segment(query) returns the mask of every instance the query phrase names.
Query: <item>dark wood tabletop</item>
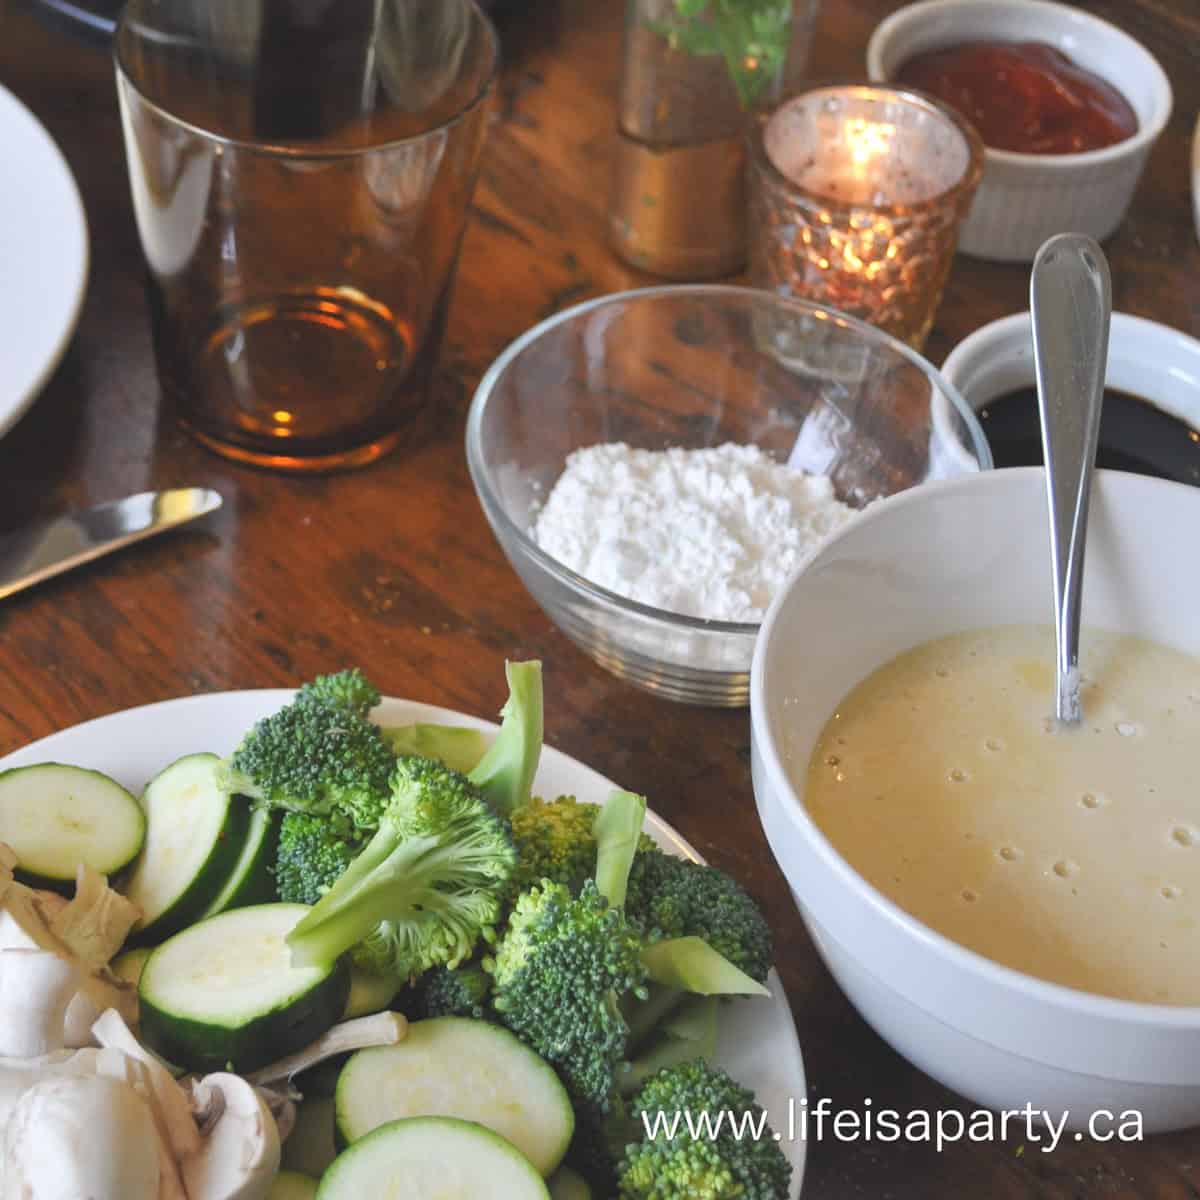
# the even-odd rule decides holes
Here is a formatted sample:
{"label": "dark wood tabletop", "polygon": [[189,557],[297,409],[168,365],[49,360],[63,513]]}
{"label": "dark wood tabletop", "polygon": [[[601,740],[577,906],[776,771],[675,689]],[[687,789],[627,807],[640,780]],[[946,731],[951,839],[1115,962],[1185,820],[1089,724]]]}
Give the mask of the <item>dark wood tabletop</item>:
{"label": "dark wood tabletop", "polygon": [[[504,658],[537,656],[545,662],[547,742],[649,797],[653,807],[762,900],[777,935],[779,961],[804,1051],[812,1096],[829,1096],[834,1107],[861,1108],[865,1099],[901,1110],[963,1105],[881,1043],[848,1005],[811,946],[758,825],[751,793],[747,713],[675,706],[634,690],[583,656],[540,612],[502,556],[474,497],[463,456],[464,420],[473,389],[489,362],[512,338],[546,315],[587,297],[651,282],[615,259],[604,243],[621,9],[616,0],[514,0],[501,12],[506,64],[465,244],[429,420],[395,454],[357,473],[299,478],[240,468],[209,454],[161,416],[109,56],[106,46],[47,20],[29,0],[0,0],[0,82],[29,106],[61,145],[81,189],[91,236],[91,275],[82,319],[66,357],[26,417],[0,441],[0,532],[31,518],[141,490],[188,483],[217,488],[227,504],[201,526],[148,543],[15,597],[0,606],[0,754],[75,723],[135,705],[192,693],[293,684],[320,672],[361,663],[387,693],[493,717],[504,698]],[[816,1200],[1105,1197],[1200,1198],[1200,1131],[1128,1145],[1069,1142],[1049,1155],[1021,1140],[952,1146],[940,1154],[921,1144],[811,1144],[805,1194]],[[1158,55],[1175,89],[1175,110],[1125,223],[1109,245],[1116,307],[1200,336],[1200,260],[1188,182],[1190,131],[1200,106],[1200,3],[1196,0],[1090,0],[1080,5],[1125,27]],[[1028,270],[958,257],[926,352],[936,363],[974,327],[1025,307]],[[867,36],[898,0],[825,0],[811,67],[814,79],[862,76]],[[20,187],[19,165],[4,160],[0,149],[0,187]],[[0,261],[0,286],[20,288]]]}

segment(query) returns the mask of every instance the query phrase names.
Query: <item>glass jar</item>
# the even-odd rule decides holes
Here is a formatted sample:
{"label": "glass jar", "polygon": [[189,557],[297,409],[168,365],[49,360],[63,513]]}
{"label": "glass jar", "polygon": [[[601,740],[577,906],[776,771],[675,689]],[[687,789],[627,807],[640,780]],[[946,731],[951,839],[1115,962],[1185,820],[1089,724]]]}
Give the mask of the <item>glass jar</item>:
{"label": "glass jar", "polygon": [[609,223],[612,246],[631,265],[675,280],[712,278],[737,271],[745,260],[745,131],[755,112],[771,108],[803,82],[818,0],[627,0],[614,179]]}

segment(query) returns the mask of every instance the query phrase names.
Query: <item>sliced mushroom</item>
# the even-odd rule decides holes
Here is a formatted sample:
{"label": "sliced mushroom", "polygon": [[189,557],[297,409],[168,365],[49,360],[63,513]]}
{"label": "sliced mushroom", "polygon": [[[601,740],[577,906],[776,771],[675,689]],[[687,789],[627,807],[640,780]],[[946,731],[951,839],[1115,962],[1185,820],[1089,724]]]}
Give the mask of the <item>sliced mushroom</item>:
{"label": "sliced mushroom", "polygon": [[134,924],[141,916],[141,908],[108,886],[106,877],[81,863],[77,871],[74,897],[49,918],[50,930],[72,953],[92,970],[104,968],[120,950]]}
{"label": "sliced mushroom", "polygon": [[78,990],[80,973],[73,963],[50,952],[30,949],[7,949],[0,952],[0,1036],[0,1055],[21,1058],[40,1056],[64,1048],[64,1019],[67,1006]]}
{"label": "sliced mushroom", "polygon": [[[246,1079],[229,1073],[214,1073],[193,1084],[193,1106],[200,1111],[215,1111],[219,1107],[221,1112],[198,1150],[181,1161],[181,1169],[188,1200],[265,1200],[280,1166],[281,1154],[280,1138],[276,1123],[263,1099]],[[218,1102],[212,1093],[220,1093]]]}
{"label": "sliced mushroom", "polygon": [[192,1104],[186,1092],[156,1057],[141,1045],[115,1010],[107,1010],[93,1026],[93,1037],[100,1046],[120,1051],[144,1066],[152,1093],[152,1103],[173,1155],[180,1160],[198,1150],[201,1139],[192,1115]]}
{"label": "sliced mushroom", "polygon": [[331,1057],[365,1048],[397,1044],[407,1034],[408,1022],[402,1013],[382,1012],[343,1022],[332,1027],[314,1042],[296,1053],[258,1070],[248,1076],[249,1081],[258,1085],[269,1085],[289,1080],[295,1075]]}
{"label": "sliced mushroom", "polygon": [[4,1185],[0,1194],[9,1200],[160,1200],[159,1140],[148,1104],[136,1090],[119,1080],[96,1075],[42,1079],[24,1093],[10,1116],[4,1135],[2,1168]]}

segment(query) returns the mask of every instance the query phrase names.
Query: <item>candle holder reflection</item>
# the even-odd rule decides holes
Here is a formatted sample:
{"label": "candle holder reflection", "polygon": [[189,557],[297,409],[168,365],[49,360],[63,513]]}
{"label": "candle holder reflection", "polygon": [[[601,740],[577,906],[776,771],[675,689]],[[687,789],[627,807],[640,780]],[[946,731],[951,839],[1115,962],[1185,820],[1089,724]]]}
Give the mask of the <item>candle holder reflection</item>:
{"label": "candle holder reflection", "polygon": [[882,87],[856,86],[818,89],[788,101],[758,126],[751,140],[750,273],[754,285],[820,302],[870,322],[919,349],[926,339],[951,264],[958,234],[982,172],[983,146],[973,129],[955,114],[921,95]]}

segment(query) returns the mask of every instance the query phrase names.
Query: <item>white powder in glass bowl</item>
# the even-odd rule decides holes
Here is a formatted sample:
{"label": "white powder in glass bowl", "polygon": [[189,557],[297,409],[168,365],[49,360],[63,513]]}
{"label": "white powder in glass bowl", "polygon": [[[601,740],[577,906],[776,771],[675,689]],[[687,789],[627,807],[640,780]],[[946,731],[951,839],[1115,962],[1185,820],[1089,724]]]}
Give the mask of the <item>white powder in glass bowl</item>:
{"label": "white powder in glass bowl", "polygon": [[802,473],[777,462],[754,445],[727,444],[703,449],[640,450],[621,443],[606,443],[573,451],[535,520],[530,534],[541,549],[591,582],[646,605],[703,619],[750,623],[761,620],[774,595],[792,572],[814,553],[827,536],[855,515],[855,510],[835,499],[829,478]]}

